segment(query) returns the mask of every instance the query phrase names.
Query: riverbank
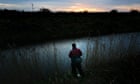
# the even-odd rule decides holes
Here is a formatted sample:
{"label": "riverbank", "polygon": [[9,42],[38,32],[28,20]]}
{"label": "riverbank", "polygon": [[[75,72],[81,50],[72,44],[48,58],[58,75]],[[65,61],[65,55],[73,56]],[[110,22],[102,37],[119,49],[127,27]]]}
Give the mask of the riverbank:
{"label": "riverbank", "polygon": [[52,40],[66,39],[82,37],[98,36],[103,35],[119,33],[139,32],[140,13],[42,13],[38,12],[34,13],[30,12],[31,13],[21,12],[17,12],[12,13],[8,12],[9,13],[0,13],[0,38],[0,44],[1,48],[9,48],[10,46],[14,47],[19,46],[29,45],[31,44],[40,43]]}

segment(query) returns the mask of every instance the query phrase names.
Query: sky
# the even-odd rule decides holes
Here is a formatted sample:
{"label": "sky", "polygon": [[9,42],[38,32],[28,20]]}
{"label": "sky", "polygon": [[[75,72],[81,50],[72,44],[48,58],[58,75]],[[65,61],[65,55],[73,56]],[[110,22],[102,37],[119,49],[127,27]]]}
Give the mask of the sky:
{"label": "sky", "polygon": [[[119,11],[125,11],[136,10],[140,11],[140,0],[0,0],[0,9],[10,9],[19,10],[30,11],[34,10],[32,11],[37,11],[41,8],[47,8],[51,10],[52,11],[72,11],[77,12],[81,11],[98,12],[110,11],[114,9],[118,10]],[[33,10],[32,7],[32,3],[33,5]]]}

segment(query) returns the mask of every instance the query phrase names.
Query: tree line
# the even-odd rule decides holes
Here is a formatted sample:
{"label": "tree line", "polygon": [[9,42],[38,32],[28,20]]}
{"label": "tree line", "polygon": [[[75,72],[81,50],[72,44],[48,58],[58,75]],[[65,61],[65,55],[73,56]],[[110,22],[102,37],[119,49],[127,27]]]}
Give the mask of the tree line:
{"label": "tree line", "polygon": [[[0,9],[0,14],[5,13],[98,13],[96,12],[90,12],[87,10],[80,12],[70,12],[62,11],[58,11],[54,12],[47,8],[40,8],[40,10],[36,11],[27,11],[21,10],[23,11],[19,10],[14,10],[4,9]],[[112,10],[108,12],[104,12],[107,13],[124,13],[124,12],[120,12],[116,9],[112,9]],[[125,12],[126,13],[140,13],[140,11],[136,10],[137,9],[133,9],[128,12]],[[102,12],[97,12],[100,13],[104,13]]]}

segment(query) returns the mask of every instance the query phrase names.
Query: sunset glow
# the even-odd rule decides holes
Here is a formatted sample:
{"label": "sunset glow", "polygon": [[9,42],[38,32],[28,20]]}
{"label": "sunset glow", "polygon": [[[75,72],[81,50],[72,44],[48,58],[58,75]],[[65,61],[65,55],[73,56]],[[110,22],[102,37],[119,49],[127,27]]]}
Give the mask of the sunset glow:
{"label": "sunset glow", "polygon": [[75,3],[75,4],[67,8],[65,11],[69,11],[80,12],[87,11],[92,12],[105,11],[105,10],[94,7],[92,7],[88,5],[79,3]]}

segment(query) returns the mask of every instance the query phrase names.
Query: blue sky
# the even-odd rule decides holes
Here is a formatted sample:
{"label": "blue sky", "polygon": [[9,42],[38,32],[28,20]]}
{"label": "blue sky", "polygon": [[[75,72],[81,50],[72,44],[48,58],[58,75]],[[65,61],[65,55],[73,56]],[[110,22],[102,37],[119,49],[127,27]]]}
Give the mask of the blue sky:
{"label": "blue sky", "polygon": [[32,5],[31,5],[33,2],[34,6],[34,11],[39,10],[41,8],[47,8],[53,11],[86,11],[84,10],[91,11],[109,11],[113,9],[117,9],[119,11],[129,11],[133,9],[136,9],[140,11],[140,0],[0,0],[0,9],[5,9],[3,8],[12,9],[20,10],[31,11],[32,9]]}

